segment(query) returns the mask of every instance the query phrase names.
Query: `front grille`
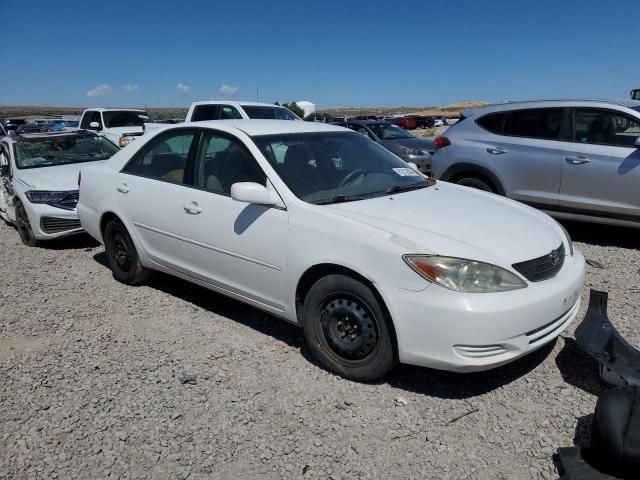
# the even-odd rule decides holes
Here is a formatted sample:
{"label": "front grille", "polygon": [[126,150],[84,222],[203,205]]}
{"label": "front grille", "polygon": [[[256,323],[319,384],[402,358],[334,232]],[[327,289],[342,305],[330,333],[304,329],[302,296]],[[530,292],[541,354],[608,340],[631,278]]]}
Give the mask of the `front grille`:
{"label": "front grille", "polygon": [[41,218],[41,227],[44,232],[50,234],[73,230],[81,228],[80,220],[76,219],[66,219],[46,216]]}
{"label": "front grille", "polygon": [[69,210],[75,210],[79,199],[79,191],[75,191],[70,191],[66,197],[60,201],[51,205],[53,206]]}
{"label": "front grille", "polygon": [[538,258],[518,263],[512,264],[513,268],[527,279],[533,282],[542,281],[553,277],[559,272],[563,265],[565,257],[564,243],[559,247],[548,254]]}

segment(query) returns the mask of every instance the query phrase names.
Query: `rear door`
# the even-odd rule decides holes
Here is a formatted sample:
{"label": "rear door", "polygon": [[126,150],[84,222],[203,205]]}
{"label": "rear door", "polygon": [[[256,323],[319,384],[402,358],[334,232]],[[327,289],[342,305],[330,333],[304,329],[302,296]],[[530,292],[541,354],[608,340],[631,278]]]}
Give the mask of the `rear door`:
{"label": "rear door", "polygon": [[187,193],[190,188],[192,173],[191,161],[197,148],[197,130],[192,128],[176,128],[159,135],[138,151],[117,176],[116,183],[116,197],[133,233],[150,259],[162,265],[185,271],[187,251],[185,244],[185,213],[188,209],[185,204]]}
{"label": "rear door", "polygon": [[572,111],[573,129],[571,141],[567,142],[562,167],[562,185],[560,195],[560,207],[566,211],[640,221],[640,149],[634,147],[634,142],[640,135],[640,120],[625,113],[614,110],[591,108],[576,108]]}
{"label": "rear door", "polygon": [[495,135],[482,137],[482,155],[483,161],[491,171],[499,173],[507,196],[517,200],[542,206],[556,206],[558,202],[561,176],[563,143],[561,134],[565,110],[561,108],[536,108],[534,109],[516,110],[486,115],[477,120],[478,125]]}

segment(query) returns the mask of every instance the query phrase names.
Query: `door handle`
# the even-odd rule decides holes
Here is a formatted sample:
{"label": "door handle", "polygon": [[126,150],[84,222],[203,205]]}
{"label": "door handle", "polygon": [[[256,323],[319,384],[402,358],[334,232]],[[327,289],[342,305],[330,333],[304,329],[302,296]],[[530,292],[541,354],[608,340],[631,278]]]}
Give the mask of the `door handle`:
{"label": "door handle", "polygon": [[590,162],[592,161],[588,158],[580,156],[573,157],[571,156],[567,156],[564,158],[566,162],[572,165],[578,165],[585,164]]}
{"label": "door handle", "polygon": [[493,147],[488,147],[486,150],[488,153],[497,155],[498,154],[502,154],[507,153],[507,150],[501,148]]}
{"label": "door handle", "polygon": [[124,183],[115,188],[117,191],[123,194],[125,194],[129,192],[130,190],[127,184],[125,183]]}
{"label": "door handle", "polygon": [[201,209],[195,201],[191,201],[193,202],[187,202],[183,205],[183,209],[184,209],[186,213],[194,215],[197,214],[201,213]]}

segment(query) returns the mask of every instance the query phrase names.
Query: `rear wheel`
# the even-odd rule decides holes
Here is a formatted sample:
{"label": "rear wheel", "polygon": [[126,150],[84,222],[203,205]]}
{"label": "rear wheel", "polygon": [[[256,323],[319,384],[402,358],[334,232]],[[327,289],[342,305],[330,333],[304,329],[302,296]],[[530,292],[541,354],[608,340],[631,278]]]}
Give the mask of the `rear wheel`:
{"label": "rear wheel", "polygon": [[142,266],[134,244],[126,228],[119,220],[113,219],[108,222],[104,230],[104,236],[105,248],[109,266],[112,271],[114,278],[120,282],[130,285],[136,285],[145,281],[150,275],[150,270]]}
{"label": "rear wheel", "polygon": [[38,242],[34,235],[27,213],[22,203],[18,202],[15,207],[16,221],[16,228],[23,244],[30,247],[34,247],[37,246]]}
{"label": "rear wheel", "polygon": [[492,193],[496,193],[495,189],[486,180],[475,177],[463,177],[458,179],[455,183],[464,186],[477,189],[488,192]]}
{"label": "rear wheel", "polygon": [[388,318],[373,292],[368,286],[359,281],[344,275],[329,275],[319,280],[312,286],[304,300],[302,322],[307,343],[315,356],[325,368],[346,378],[365,382],[378,380],[390,372],[396,363],[396,355]]}

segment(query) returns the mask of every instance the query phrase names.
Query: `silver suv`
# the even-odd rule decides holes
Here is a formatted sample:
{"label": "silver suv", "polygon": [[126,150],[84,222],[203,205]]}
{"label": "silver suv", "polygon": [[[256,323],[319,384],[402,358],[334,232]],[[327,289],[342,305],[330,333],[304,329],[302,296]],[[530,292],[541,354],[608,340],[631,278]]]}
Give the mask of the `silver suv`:
{"label": "silver suv", "polygon": [[432,161],[433,175],[439,179],[500,194],[539,208],[556,217],[640,227],[640,101],[629,100],[615,101],[601,101],[583,100],[575,101],[553,100],[499,104],[462,112],[461,120],[446,131],[445,136],[436,138],[436,151]]}

